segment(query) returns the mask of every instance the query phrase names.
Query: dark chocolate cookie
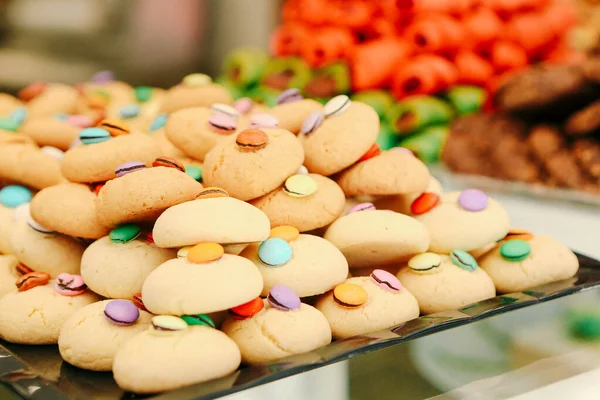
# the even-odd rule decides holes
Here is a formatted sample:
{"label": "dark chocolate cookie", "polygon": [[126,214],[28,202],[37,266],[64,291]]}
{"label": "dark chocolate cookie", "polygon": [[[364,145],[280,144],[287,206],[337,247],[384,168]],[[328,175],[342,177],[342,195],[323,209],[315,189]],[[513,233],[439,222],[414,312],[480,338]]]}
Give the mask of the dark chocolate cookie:
{"label": "dark chocolate cookie", "polygon": [[579,136],[588,134],[600,129],[600,99],[572,115],[565,123],[565,132],[570,135],[575,136]]}

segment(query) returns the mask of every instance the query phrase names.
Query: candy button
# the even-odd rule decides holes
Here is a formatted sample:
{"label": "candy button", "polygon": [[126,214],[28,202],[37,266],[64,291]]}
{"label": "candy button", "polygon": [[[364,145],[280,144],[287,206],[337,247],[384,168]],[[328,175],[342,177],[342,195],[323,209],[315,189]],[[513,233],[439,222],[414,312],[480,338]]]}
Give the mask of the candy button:
{"label": "candy button", "polygon": [[261,262],[267,266],[272,267],[277,267],[285,264],[291,259],[292,253],[291,247],[287,241],[281,238],[269,238],[261,243],[258,250],[258,255]]}
{"label": "candy button", "polygon": [[206,187],[200,192],[196,195],[196,199],[218,198],[221,197],[229,197],[229,196],[228,192],[221,188],[217,187]]}
{"label": "candy button", "polygon": [[42,286],[48,283],[51,277],[48,273],[40,272],[30,272],[20,276],[19,277],[16,282],[16,286],[19,292],[25,291],[33,288],[38,286]]}
{"label": "candy button", "polygon": [[300,299],[296,293],[291,289],[286,286],[279,284],[272,287],[267,298],[268,303],[273,307],[279,310],[284,311],[289,311],[298,309],[301,307],[301,303]]}
{"label": "candy button", "polygon": [[64,113],[58,113],[54,115],[55,118],[61,121],[68,121],[69,115],[68,115]]}
{"label": "candy button", "polygon": [[184,77],[182,81],[183,84],[189,87],[199,87],[206,86],[212,83],[212,79],[207,75],[199,73],[194,73]]}
{"label": "candy button", "polygon": [[178,258],[187,258],[189,251],[193,246],[184,246],[178,250],[177,255]]}
{"label": "candy button", "polygon": [[2,118],[0,118],[0,129],[8,131],[15,132],[17,131],[20,125],[18,122],[10,118],[6,117]]}
{"label": "candy button", "polygon": [[261,311],[264,307],[263,300],[259,297],[258,297],[248,302],[230,309],[229,312],[232,317],[237,320],[241,320],[252,317]]}
{"label": "candy button", "polygon": [[18,96],[19,99],[25,102],[27,102],[40,95],[46,90],[47,84],[43,82],[34,82],[19,91]]}
{"label": "candy button", "polygon": [[22,263],[20,262],[19,261],[15,268],[18,275],[20,276],[28,274],[34,272],[33,270]]}
{"label": "candy button", "polygon": [[343,283],[335,287],[333,291],[333,298],[336,303],[337,304],[345,308],[350,308],[350,309],[359,307],[364,304],[365,304],[368,299],[368,295],[366,291],[360,286],[355,284],[347,283]]}
{"label": "candy button", "polygon": [[150,132],[153,132],[163,127],[166,123],[168,119],[168,115],[164,113],[161,113],[155,117],[150,126],[149,129]]}
{"label": "candy button", "polygon": [[234,108],[228,105],[220,103],[216,103],[211,106],[212,111],[216,113],[222,113],[227,115],[232,118],[236,119],[240,117],[240,115],[238,111]]}
{"label": "candy button", "polygon": [[324,120],[325,116],[321,111],[313,111],[303,122],[301,128],[300,133],[307,135],[313,132],[320,127]]}
{"label": "candy button", "polygon": [[513,262],[521,261],[527,258],[531,251],[531,247],[529,243],[523,240],[518,239],[514,239],[506,242],[501,245],[500,249],[500,253],[503,258],[508,261]]}
{"label": "candy button", "polygon": [[204,326],[212,328],[216,328],[215,324],[211,318],[208,315],[204,314],[199,314],[195,315],[185,315],[181,317],[189,326],[193,326],[195,325],[200,326]]}
{"label": "candy button", "polygon": [[349,97],[345,95],[338,95],[331,99],[325,104],[324,109],[324,113],[326,117],[329,117],[344,112],[350,105],[351,101]]}
{"label": "candy button", "polygon": [[308,196],[313,194],[317,191],[318,187],[316,182],[313,178],[308,175],[293,175],[287,178],[283,186],[283,190],[288,196],[299,198]]}
{"label": "candy button", "polygon": [[570,312],[567,316],[567,325],[570,334],[577,339],[581,340],[597,342],[600,338],[600,315],[594,310],[582,310],[584,311]]}
{"label": "candy button", "polygon": [[439,196],[435,193],[428,192],[424,192],[412,202],[411,207],[411,212],[416,215],[420,215],[425,213],[431,210],[436,207],[439,202]]}
{"label": "candy button", "polygon": [[134,89],[134,94],[138,102],[142,103],[146,102],[151,99],[153,90],[152,87],[146,86],[139,86]]}
{"label": "candy button", "polygon": [[201,243],[194,246],[188,251],[187,256],[187,260],[192,263],[198,263],[196,264],[212,262],[219,259],[223,256],[224,252],[224,248],[220,244],[216,243]]}
{"label": "candy button", "polygon": [[147,242],[152,244],[154,243],[153,236],[152,232],[148,232],[146,236],[146,240]]}
{"label": "candy button", "polygon": [[156,316],[151,319],[151,329],[157,333],[161,332],[165,333],[183,330],[188,328],[188,324],[184,320],[179,317],[168,315],[159,315],[161,316]]}
{"label": "candy button", "polygon": [[32,197],[31,191],[27,188],[23,186],[17,185],[8,185],[1,189],[0,190],[0,204],[6,207],[11,208],[15,208],[25,203],[29,203],[31,201]]}
{"label": "candy button", "polygon": [[94,127],[90,128],[86,128],[79,132],[79,138],[82,143],[87,145],[99,143],[109,140],[111,138],[111,134],[106,130],[101,128]]}
{"label": "candy button", "polygon": [[138,320],[140,313],[138,307],[132,302],[128,300],[113,300],[106,304],[104,311],[105,317],[112,323],[119,326],[126,326],[133,325]]}
{"label": "candy button", "polygon": [[144,311],[148,311],[145,306],[143,302],[142,296],[142,292],[134,294],[134,295],[132,299],[132,303],[139,309]]}
{"label": "candy button", "polygon": [[88,128],[93,126],[93,121],[88,117],[84,115],[73,115],[67,117],[66,121],[68,124],[84,129],[84,128]]}
{"label": "candy button", "polygon": [[132,161],[121,164],[115,170],[115,174],[117,178],[125,175],[130,173],[142,170],[146,168],[146,166],[143,162],[137,161]]}
{"label": "candy button", "polygon": [[236,139],[236,143],[241,151],[256,151],[266,146],[268,141],[268,137],[266,133],[260,130],[256,129],[247,129],[238,134]]}
{"label": "candy button", "polygon": [[121,118],[126,118],[124,119],[136,117],[139,115],[140,111],[141,110],[139,105],[137,104],[129,104],[120,108],[120,111],[119,111]]}
{"label": "candy button", "polygon": [[414,153],[410,150],[404,147],[393,147],[395,148],[391,148],[389,151],[395,152],[408,154],[414,156]]}
{"label": "candy button", "polygon": [[177,169],[181,171],[182,172],[186,172],[184,165],[174,158],[163,156],[155,159],[152,164],[153,167],[164,167]]}
{"label": "candy button", "polygon": [[59,161],[64,157],[64,152],[61,150],[55,147],[49,146],[45,146],[40,149],[42,153],[46,154]]}
{"label": "candy button", "polygon": [[91,93],[86,96],[87,105],[91,108],[97,110],[102,110],[109,104],[110,100],[110,94],[102,90],[98,90],[92,93]]}
{"label": "candy button", "polygon": [[28,226],[34,230],[40,233],[47,234],[51,234],[55,232],[47,228],[40,224],[36,221],[30,216],[28,216],[27,221]]}
{"label": "candy button", "polygon": [[371,273],[370,277],[376,285],[384,290],[394,293],[398,293],[402,287],[400,281],[392,274],[384,270],[376,269]]}
{"label": "candy button", "polygon": [[295,88],[290,88],[281,92],[277,99],[277,103],[278,105],[288,103],[299,101],[303,99],[303,97],[299,89]]}
{"label": "candy button", "polygon": [[371,203],[361,203],[359,204],[354,206],[345,214],[348,215],[356,212],[369,211],[376,210],[376,207]]}
{"label": "candy button", "polygon": [[105,183],[93,183],[92,186],[93,190],[96,195],[100,195],[99,194],[101,190],[105,185]]}
{"label": "candy button", "polygon": [[412,270],[419,273],[430,272],[439,272],[438,268],[441,264],[441,258],[438,254],[427,252],[415,256],[411,258],[408,262],[408,267]]}
{"label": "candy button", "polygon": [[82,144],[82,141],[80,139],[76,139],[69,145],[69,149],[76,147]]}
{"label": "candy button", "polygon": [[15,223],[25,218],[29,218],[30,214],[30,203],[28,202],[20,205],[13,209],[12,219]]}
{"label": "candy button", "polygon": [[236,119],[226,114],[220,113],[214,113],[209,117],[208,121],[209,125],[212,129],[218,133],[225,134],[229,134],[233,132],[237,129],[237,123]]}
{"label": "candy button", "polygon": [[458,203],[460,207],[467,211],[474,212],[482,211],[487,207],[488,203],[488,198],[486,194],[480,190],[476,189],[466,189],[461,192],[458,199]]}
{"label": "candy button", "polygon": [[250,127],[258,129],[261,128],[277,128],[279,124],[279,120],[276,117],[266,113],[254,113],[250,118]]}
{"label": "candy button", "polygon": [[359,162],[365,161],[369,159],[373,158],[381,154],[381,150],[378,144],[374,143],[370,148],[358,161]]}
{"label": "candy button", "polygon": [[300,233],[298,229],[292,226],[277,226],[279,227],[272,228],[270,232],[269,238],[279,238],[289,242],[298,238]]}
{"label": "candy button", "polygon": [[296,173],[296,175],[308,175],[308,169],[303,165],[301,165],[298,169]]}
{"label": "candy button", "polygon": [[517,240],[529,241],[533,238],[533,234],[529,231],[524,229],[516,228],[512,228],[514,229],[510,229],[506,236],[502,239],[500,239],[504,241]]}
{"label": "candy button", "polygon": [[130,129],[128,125],[122,122],[108,119],[104,119],[99,123],[98,127],[103,129],[109,132],[111,136],[116,136],[125,135],[130,133]]}
{"label": "candy button", "polygon": [[112,82],[116,79],[115,76],[114,72],[108,70],[104,70],[96,73],[91,77],[91,81],[98,84],[103,84]]}
{"label": "candy button", "polygon": [[241,98],[234,102],[233,106],[240,114],[244,115],[248,113],[252,108],[253,106],[253,100],[247,97],[243,97],[245,98]]}
{"label": "candy button", "polygon": [[185,168],[185,173],[192,177],[193,178],[197,181],[202,181],[202,169],[196,166],[191,165],[187,165],[183,168]]}
{"label": "candy button", "polygon": [[470,254],[462,250],[453,250],[450,254],[451,261],[457,266],[467,271],[472,272],[476,270],[478,266],[476,259]]}
{"label": "candy button", "polygon": [[58,275],[57,279],[54,285],[54,290],[58,293],[65,296],[76,296],[82,294],[86,291],[87,287],[84,282],[80,275],[74,275],[66,273],[61,273],[63,274]]}
{"label": "candy button", "polygon": [[9,118],[15,121],[19,125],[23,123],[23,122],[26,118],[28,114],[27,108],[23,107],[18,107],[12,111],[8,117]]}
{"label": "candy button", "polygon": [[140,227],[135,224],[123,224],[109,232],[109,237],[113,243],[124,244],[136,239],[140,235],[141,231]]}

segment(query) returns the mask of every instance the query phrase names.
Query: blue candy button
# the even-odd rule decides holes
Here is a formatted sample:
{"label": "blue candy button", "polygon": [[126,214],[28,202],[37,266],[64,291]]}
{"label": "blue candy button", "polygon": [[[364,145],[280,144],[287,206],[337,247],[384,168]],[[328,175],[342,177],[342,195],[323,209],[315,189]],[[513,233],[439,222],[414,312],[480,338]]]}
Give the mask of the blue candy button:
{"label": "blue candy button", "polygon": [[287,263],[291,259],[292,253],[292,249],[288,242],[280,238],[270,238],[261,243],[258,250],[258,256],[262,263],[270,267],[277,267]]}
{"label": "blue candy button", "polygon": [[132,118],[138,116],[140,112],[140,106],[137,104],[130,104],[123,106],[120,110],[120,114],[122,118]]}
{"label": "blue candy button", "polygon": [[79,138],[83,144],[91,144],[100,143],[110,139],[111,137],[110,133],[106,130],[101,128],[91,127],[93,128],[88,128],[84,129],[79,132]]}
{"label": "blue candy button", "polygon": [[163,127],[166,123],[168,118],[167,114],[162,113],[156,116],[154,120],[152,122],[149,129],[150,131],[151,132],[155,131]]}
{"label": "blue candy button", "polygon": [[32,197],[31,191],[27,188],[23,186],[15,185],[10,185],[0,189],[0,204],[4,205],[5,207],[14,208],[31,201]]}
{"label": "blue candy button", "polygon": [[15,122],[19,124],[19,125],[23,123],[27,116],[27,109],[24,107],[17,107],[9,116],[9,118],[13,119]]}

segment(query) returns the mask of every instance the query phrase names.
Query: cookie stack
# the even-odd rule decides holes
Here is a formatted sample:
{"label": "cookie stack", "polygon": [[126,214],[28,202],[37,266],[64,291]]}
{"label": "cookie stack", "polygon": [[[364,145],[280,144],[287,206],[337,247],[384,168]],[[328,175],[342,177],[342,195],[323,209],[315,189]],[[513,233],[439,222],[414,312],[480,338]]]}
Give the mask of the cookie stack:
{"label": "cookie stack", "polygon": [[445,146],[442,157],[447,166],[457,172],[490,176],[502,179],[541,183],[546,185],[577,189],[596,194],[600,193],[600,92],[600,58],[590,58],[581,66],[539,66],[526,71],[505,83],[497,92],[495,98],[498,108],[497,113],[473,115],[458,121],[453,125]]}
{"label": "cookie stack", "polygon": [[[65,362],[91,371],[112,371],[120,388],[137,393],[160,392],[228,375],[241,365],[263,364],[324,346],[335,340],[391,327],[424,314],[456,309],[494,296],[573,276],[579,267],[576,256],[551,238],[534,236],[525,230],[510,230],[509,217],[501,205],[477,189],[445,194],[422,162],[404,147],[382,152],[376,142],[380,119],[372,107],[341,94],[322,105],[292,89],[283,92],[272,109],[244,99],[234,103],[225,89],[202,74],[192,74],[170,90],[129,86],[102,72],[91,82],[53,94],[48,84],[32,84],[21,101],[4,95],[0,104],[5,113],[0,151],[14,161],[1,167],[0,219],[0,339],[27,345],[57,344]],[[52,101],[41,112],[37,101],[52,93]],[[37,169],[34,158],[47,160],[49,166]],[[36,135],[32,127],[53,129]],[[60,147],[41,148],[48,142]]]}

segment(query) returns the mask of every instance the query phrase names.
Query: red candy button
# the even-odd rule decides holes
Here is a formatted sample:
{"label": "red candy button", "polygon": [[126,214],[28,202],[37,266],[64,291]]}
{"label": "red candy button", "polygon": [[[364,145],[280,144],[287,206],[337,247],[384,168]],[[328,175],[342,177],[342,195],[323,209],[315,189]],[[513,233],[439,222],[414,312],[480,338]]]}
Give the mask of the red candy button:
{"label": "red candy button", "polygon": [[378,144],[374,143],[370,148],[358,161],[359,162],[365,161],[371,158],[373,158],[381,154],[381,150]]}
{"label": "red candy button", "polygon": [[429,211],[435,207],[439,202],[439,197],[437,194],[429,192],[424,192],[417,198],[412,202],[411,207],[411,212],[416,215],[420,215],[425,213]]}
{"label": "red candy button", "polygon": [[93,189],[96,195],[99,195],[100,190],[103,188],[104,184],[105,183],[98,183],[100,184],[95,184],[93,185]]}
{"label": "red candy button", "polygon": [[259,297],[258,297],[248,302],[230,309],[230,313],[234,319],[239,320],[249,318],[253,316],[262,310],[264,306],[263,300]]}
{"label": "red candy button", "polygon": [[47,85],[43,82],[34,82],[19,91],[18,96],[19,99],[25,102],[29,101],[41,94],[46,90]]}
{"label": "red candy button", "polygon": [[152,232],[148,232],[147,236],[146,237],[146,241],[150,243],[154,243],[153,236]]}

